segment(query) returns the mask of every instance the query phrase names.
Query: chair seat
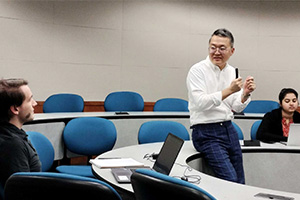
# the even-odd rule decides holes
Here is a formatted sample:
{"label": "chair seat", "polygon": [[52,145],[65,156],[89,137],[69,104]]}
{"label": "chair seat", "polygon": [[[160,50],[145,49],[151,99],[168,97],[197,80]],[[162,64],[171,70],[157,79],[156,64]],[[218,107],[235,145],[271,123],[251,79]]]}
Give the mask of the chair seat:
{"label": "chair seat", "polygon": [[69,166],[65,165],[61,165],[63,166],[58,166],[56,169],[58,172],[63,173],[75,175],[80,176],[95,178],[95,177],[92,172],[91,166],[86,165],[71,165]]}

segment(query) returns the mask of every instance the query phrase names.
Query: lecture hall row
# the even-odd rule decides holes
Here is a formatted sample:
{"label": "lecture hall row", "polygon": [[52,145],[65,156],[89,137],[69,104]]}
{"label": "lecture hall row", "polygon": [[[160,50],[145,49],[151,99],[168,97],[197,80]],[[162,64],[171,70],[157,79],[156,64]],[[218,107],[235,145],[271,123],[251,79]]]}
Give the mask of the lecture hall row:
{"label": "lecture hall row", "polygon": [[112,92],[107,95],[104,101],[85,101],[83,97],[79,94],[64,93],[60,93],[49,95],[45,101],[37,101],[38,104],[35,108],[35,113],[65,112],[86,112],[123,111],[183,111],[188,112],[188,101],[180,98],[163,98],[159,99],[155,102],[145,102],[141,94],[131,91],[115,91],[117,92]]}

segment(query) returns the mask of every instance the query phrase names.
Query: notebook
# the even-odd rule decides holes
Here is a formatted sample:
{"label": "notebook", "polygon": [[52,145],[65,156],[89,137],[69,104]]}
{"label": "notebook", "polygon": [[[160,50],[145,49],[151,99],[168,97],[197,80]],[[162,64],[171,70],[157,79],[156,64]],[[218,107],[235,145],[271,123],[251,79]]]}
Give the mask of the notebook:
{"label": "notebook", "polygon": [[300,124],[298,124],[292,123],[294,124],[290,124],[289,136],[288,137],[287,146],[300,146]]}
{"label": "notebook", "polygon": [[[154,164],[152,169],[156,171],[164,174],[169,175],[170,172],[179,153],[181,149],[184,142],[182,139],[170,133],[169,133],[162,147]],[[113,168],[112,170],[112,174],[113,174],[118,183],[130,183],[130,176],[131,176],[134,169],[128,168]]]}

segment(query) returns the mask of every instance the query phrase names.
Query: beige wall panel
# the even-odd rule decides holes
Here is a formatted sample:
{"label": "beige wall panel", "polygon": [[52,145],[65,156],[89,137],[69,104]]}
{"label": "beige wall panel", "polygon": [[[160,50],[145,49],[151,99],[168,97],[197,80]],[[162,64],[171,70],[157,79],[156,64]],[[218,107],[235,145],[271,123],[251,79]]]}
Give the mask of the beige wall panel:
{"label": "beige wall panel", "polygon": [[120,30],[122,26],[122,1],[89,1],[88,3],[85,1],[57,1],[53,4],[55,5],[54,23],[57,24],[72,25],[77,26],[90,27],[110,29],[115,29]]}
{"label": "beige wall panel", "polygon": [[5,78],[22,77],[28,80],[36,100],[43,101],[52,94],[60,92],[80,94],[85,100],[92,101],[103,101],[108,93],[112,91],[119,90],[120,82],[120,68],[112,66],[85,65],[69,64],[39,63],[19,61],[0,61],[0,65],[1,77]]}
{"label": "beige wall panel", "polygon": [[2,18],[0,18],[0,23],[1,31],[0,42],[1,46],[0,51],[1,57],[5,60],[23,60],[35,62],[44,61],[48,62],[53,60],[53,56],[52,31],[52,25],[38,22],[29,21],[13,20]]}
{"label": "beige wall panel", "polygon": [[191,32],[198,34],[207,34],[211,35],[213,31],[219,28],[226,28],[232,31],[234,35],[240,34],[247,35],[257,35],[258,31],[259,11],[259,2],[222,1],[191,1]]}
{"label": "beige wall panel", "polygon": [[135,32],[127,32],[123,32],[123,62],[124,66],[141,66],[162,67],[171,68],[176,67],[180,67],[185,68],[187,64],[188,44],[188,35],[186,34],[167,33]]}
{"label": "beige wall panel", "polygon": [[236,40],[235,44],[236,52],[228,63],[239,68],[241,76],[245,78],[249,75],[253,75],[257,83],[257,89],[253,95],[253,99],[272,99],[277,100],[279,90],[284,87],[293,87],[299,91],[300,87],[298,83],[300,72],[297,59],[300,53],[300,1],[288,1],[278,0],[274,1],[240,0],[195,0],[191,1],[179,0],[156,0],[152,1],[134,0],[127,0],[67,1],[0,1],[0,8],[0,77],[23,77],[28,79],[34,91],[36,99],[42,101],[52,93],[67,92],[80,93],[87,101],[96,100],[103,100],[108,93],[117,90],[133,90],[141,93],[146,101],[154,101],[163,97],[178,97],[186,99],[187,95],[185,80],[189,69],[192,65],[206,58],[208,40],[212,32],[218,28],[225,27],[232,31]]}
{"label": "beige wall panel", "polygon": [[161,98],[168,97],[177,97],[187,99],[186,78],[187,70],[179,68],[167,68],[163,67],[161,68],[157,67],[154,69],[151,67],[131,67],[127,66],[126,71],[122,71],[122,77],[127,77],[126,79],[122,79],[122,89],[127,90],[132,90],[138,92],[143,96],[145,101],[155,101]]}
{"label": "beige wall panel", "polygon": [[259,28],[260,35],[271,37],[278,36],[284,36],[288,37],[292,36],[296,36],[300,37],[300,15],[299,11],[300,7],[300,1],[279,1],[275,2],[269,1],[271,2],[265,1],[267,2],[261,2],[260,11],[261,11],[260,15],[260,19]]}
{"label": "beige wall panel", "polygon": [[6,18],[10,18],[8,19],[14,20],[18,19],[19,20],[36,21],[48,23],[52,23],[53,21],[53,2],[49,1],[13,1],[4,0],[0,1],[0,16]]}
{"label": "beige wall panel", "polygon": [[[259,70],[266,70],[275,71],[273,70],[279,71],[279,70],[283,71],[287,71],[291,70],[300,69],[298,58],[299,56],[300,37],[289,37],[259,37],[258,57],[257,58],[260,66]],[[293,77],[295,78],[300,78],[293,76]]]}
{"label": "beige wall panel", "polygon": [[55,25],[54,30],[54,57],[55,61],[59,62],[70,63],[79,63],[96,64],[117,65],[121,65],[121,32],[119,31],[99,29],[92,29],[80,27],[67,26]]}
{"label": "beige wall panel", "polygon": [[141,32],[160,32],[185,33],[189,33],[190,23],[189,15],[190,5],[185,1],[130,1],[125,1],[124,4],[124,27],[123,25],[124,30],[133,30]]}
{"label": "beige wall panel", "polygon": [[278,101],[278,95],[280,91],[282,88],[291,87],[297,90],[298,91],[300,91],[300,85],[298,79],[300,78],[290,78],[293,77],[299,77],[300,75],[300,70],[287,71],[283,70],[277,71],[271,71],[257,70],[255,71],[248,71],[244,73],[248,73],[254,76],[257,83],[257,87],[256,91],[252,94],[252,99],[262,99],[273,100]]}

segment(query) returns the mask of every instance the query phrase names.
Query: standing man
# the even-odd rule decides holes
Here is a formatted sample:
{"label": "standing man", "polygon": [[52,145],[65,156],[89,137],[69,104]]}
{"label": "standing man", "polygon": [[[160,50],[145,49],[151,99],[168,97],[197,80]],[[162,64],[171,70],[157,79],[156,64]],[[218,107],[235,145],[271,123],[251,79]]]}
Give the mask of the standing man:
{"label": "standing man", "polygon": [[16,172],[37,172],[41,171],[41,164],[37,153],[30,142],[28,141],[26,132],[21,129],[23,124],[29,121],[32,121],[34,117],[34,108],[37,104],[33,97],[27,81],[22,79],[2,79],[0,82],[0,183],[3,187],[9,176]]}
{"label": "standing man", "polygon": [[212,35],[209,41],[209,48],[208,46],[209,55],[206,59],[192,66],[187,77],[187,84],[189,101],[190,119],[193,131],[192,136],[193,144],[197,151],[203,153],[204,157],[215,173],[216,177],[235,182],[244,184],[245,182],[242,158],[242,154],[238,138],[238,134],[230,121],[233,119],[233,111],[240,112],[247,106],[250,101],[250,93],[254,91],[256,87],[253,77],[249,76],[243,83],[241,77],[236,78],[236,73],[235,69],[227,63],[227,62],[234,52],[234,39],[232,33],[225,29],[218,29]]}

